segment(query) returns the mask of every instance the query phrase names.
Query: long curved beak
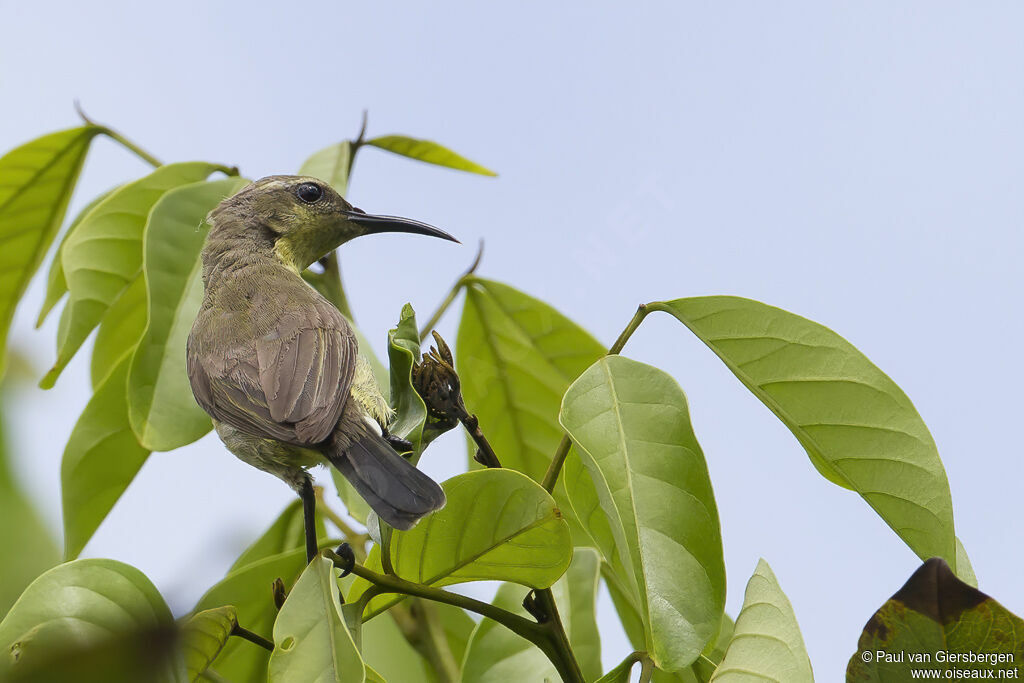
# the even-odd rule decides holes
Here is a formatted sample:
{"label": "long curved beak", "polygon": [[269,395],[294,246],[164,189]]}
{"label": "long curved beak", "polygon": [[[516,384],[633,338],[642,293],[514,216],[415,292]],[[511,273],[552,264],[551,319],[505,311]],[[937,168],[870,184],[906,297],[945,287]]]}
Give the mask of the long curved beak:
{"label": "long curved beak", "polygon": [[366,234],[389,232],[400,232],[425,235],[439,238],[459,243],[457,239],[448,233],[428,224],[415,220],[401,217],[382,215],[368,214],[357,209],[345,213],[346,218],[351,222],[361,226],[366,230]]}

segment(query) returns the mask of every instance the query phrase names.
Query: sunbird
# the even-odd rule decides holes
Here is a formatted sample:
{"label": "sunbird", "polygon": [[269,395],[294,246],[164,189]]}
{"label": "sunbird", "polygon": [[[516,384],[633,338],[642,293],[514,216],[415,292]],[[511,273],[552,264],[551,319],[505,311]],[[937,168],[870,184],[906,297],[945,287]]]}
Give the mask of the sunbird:
{"label": "sunbird", "polygon": [[416,233],[458,242],[448,233],[416,220],[366,213],[352,206],[327,183],[312,177],[277,175],[259,179],[220,203],[208,216],[210,227],[201,256],[204,297],[187,342],[187,372],[196,401],[212,418],[217,433],[228,449],[242,461],[285,480],[303,499],[307,559],[317,555],[314,490],[308,468],[327,463],[338,469],[383,521],[397,529],[408,530],[422,517],[444,506],[445,496],[440,486],[398,453],[392,444],[402,442],[385,432],[393,413],[376,383],[367,360],[361,357],[352,327],[339,310],[301,277],[303,270],[344,243],[361,235],[385,232]]}

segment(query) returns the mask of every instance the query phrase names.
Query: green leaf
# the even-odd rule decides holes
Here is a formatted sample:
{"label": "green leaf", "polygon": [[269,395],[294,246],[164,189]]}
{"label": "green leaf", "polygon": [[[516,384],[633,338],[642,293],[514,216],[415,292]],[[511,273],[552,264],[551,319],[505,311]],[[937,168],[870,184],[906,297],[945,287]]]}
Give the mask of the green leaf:
{"label": "green leaf", "polygon": [[393,619],[387,616],[367,622],[361,626],[360,643],[360,650],[367,667],[372,667],[382,678],[397,681],[434,681],[432,669],[423,657],[407,642]]}
{"label": "green leaf", "polygon": [[630,674],[634,666],[639,660],[638,653],[631,653],[618,665],[598,680],[596,683],[628,683],[630,679]]}
{"label": "green leaf", "polygon": [[118,188],[92,210],[69,236],[62,251],[62,264],[69,290],[69,300],[62,314],[58,335],[57,361],[40,383],[43,388],[51,388],[63,369],[119,296],[141,273],[143,254],[142,246],[144,226],[150,209],[167,191],[178,186],[202,180],[223,167],[203,162],[190,162],[162,166],[143,178]]}
{"label": "green leaf", "polygon": [[391,404],[396,413],[396,418],[389,428],[391,434],[409,440],[413,445],[414,465],[422,451],[423,430],[427,415],[426,405],[412,384],[412,367],[420,360],[420,347],[418,330],[414,310],[409,303],[403,307],[398,325],[388,332],[388,349]]}
{"label": "green leaf", "polygon": [[[233,569],[200,599],[193,612],[198,612],[229,604],[235,606],[239,623],[249,630],[265,637],[270,637],[277,612],[273,600],[272,586],[275,579],[281,578],[288,590],[306,566],[306,555],[304,547],[260,559],[241,567]],[[227,642],[217,659],[216,672],[234,683],[266,683],[269,655],[268,651],[235,637]]]}
{"label": "green leaf", "polygon": [[959,537],[956,537],[956,563],[957,573],[960,578],[974,588],[978,588],[978,582],[974,570],[967,553]]}
{"label": "green leaf", "polygon": [[560,420],[580,450],[581,458],[595,485],[602,509],[610,524],[627,589],[636,600],[646,626],[646,649],[658,668],[674,672],[692,663],[718,631],[725,600],[725,575],[717,511],[704,457],[691,428],[685,396],[672,377],[655,368],[618,356],[600,359],[571,386],[564,397]]}
{"label": "green leaf", "polygon": [[47,527],[32,501],[16,480],[12,471],[4,413],[0,409],[0,521],[0,546],[4,551],[0,559],[0,618],[7,612],[21,593],[36,577],[59,562],[60,556],[52,534]]}
{"label": "green leaf", "polygon": [[570,383],[606,352],[605,348],[584,330],[545,303],[500,283],[472,277],[466,287],[466,300],[457,340],[456,364],[467,408],[479,417],[481,427],[505,467],[524,472],[536,481],[541,481],[563,434],[557,418],[560,401]]}
{"label": "green leaf", "polygon": [[147,299],[144,279],[138,278],[120,295],[110,308],[100,324],[93,346],[90,369],[92,387],[94,392],[107,376],[127,354],[131,355],[145,331],[147,312]]}
{"label": "green leaf", "polygon": [[846,680],[894,683],[912,680],[911,669],[936,671],[936,678],[984,678],[976,672],[993,672],[996,678],[1019,678],[1024,667],[1024,621],[987,595],[959,580],[941,558],[931,558],[923,563],[902,588],[871,617],[860,636],[857,652],[849,660]]}
{"label": "green leaf", "polygon": [[152,451],[169,451],[197,440],[212,429],[211,419],[194,400],[187,375],[185,350],[187,339],[203,298],[202,266],[200,255],[208,229],[204,217],[222,201],[249,182],[239,177],[189,184],[167,191],[150,210],[144,238],[143,274],[148,294],[148,323],[133,356],[128,379],[129,413],[132,426],[141,444]]}
{"label": "green leaf", "polygon": [[302,165],[298,173],[299,175],[315,177],[328,183],[341,195],[345,197],[347,193],[352,154],[351,143],[347,140],[319,150],[308,158]]}
{"label": "green leaf", "polygon": [[307,683],[311,682],[362,683],[365,679],[365,666],[340,610],[336,570],[329,559],[318,557],[311,562],[296,583],[279,613],[273,629],[275,648],[269,660],[269,683]]}
{"label": "green leaf", "polygon": [[701,656],[694,663],[691,668],[694,675],[699,683],[707,683],[711,678],[724,657],[726,649],[734,634],[735,623],[727,614],[723,614],[722,620],[716,637],[706,646]]}
{"label": "green leaf", "polygon": [[398,135],[386,135],[367,140],[365,144],[383,149],[392,153],[421,161],[427,163],[472,173],[494,177],[496,173],[476,163],[433,141]]}
{"label": "green leaf", "polygon": [[[517,680],[540,681],[544,680],[559,681],[557,671],[543,652],[521,636],[485,617],[477,626],[470,640],[463,666],[463,680],[467,683],[481,683]],[[576,549],[569,569],[551,588],[574,654],[580,665],[585,680],[591,681],[601,677],[600,642],[595,613],[595,604],[600,565],[600,558],[595,550],[588,548]],[[505,583],[499,589],[493,604],[526,617],[522,604],[528,589],[515,584]]]}
{"label": "green leaf", "polygon": [[47,277],[47,286],[43,304],[39,313],[36,324],[37,328],[41,326],[52,309],[64,296],[67,292],[67,285],[62,264],[62,254],[64,246],[67,240],[88,213],[97,205],[118,188],[115,187],[95,197],[79,212],[69,225],[51,261]]}
{"label": "green leaf", "polygon": [[768,564],[762,558],[747,585],[743,606],[734,626],[734,632],[722,660],[710,680],[724,683],[749,681],[753,678],[800,683],[813,683],[811,666],[791,604],[782,590]]}
{"label": "green leaf", "polygon": [[45,135],[10,151],[0,159],[0,254],[0,337],[0,349],[5,348],[7,334],[18,302],[49,248],[60,227],[92,139],[102,131],[96,126],[85,126]]}
{"label": "green leaf", "polygon": [[217,657],[230,637],[237,623],[237,612],[233,606],[226,606],[199,612],[188,619],[182,627],[181,644],[189,682],[198,681],[201,674],[207,670]]}
{"label": "green leaf", "polygon": [[[536,588],[547,588],[564,573],[570,562],[572,550],[568,527],[550,495],[524,475],[506,469],[490,469],[461,474],[441,484],[447,496],[447,506],[423,519],[411,531],[394,531],[391,542],[391,557],[397,576],[435,587],[476,580],[505,580]],[[364,611],[364,619],[375,615],[401,599],[393,595],[382,595],[372,600]],[[348,595],[348,601],[353,602],[371,586],[366,580],[356,579]],[[366,564],[380,572],[380,549],[375,546]]]}
{"label": "green leaf", "polygon": [[782,310],[755,301],[734,297],[703,297],[650,304],[651,309],[665,311],[676,317],[713,350],[733,373],[793,432],[820,473],[834,483],[857,492],[922,559],[937,556],[956,566],[952,504],[947,478],[934,441],[918,412],[900,388],[852,345],[827,327]]}
{"label": "green leaf", "polygon": [[[40,576],[27,588],[0,624],[0,678],[5,672],[38,665],[63,650],[101,644],[111,637],[171,626],[173,622],[169,609],[152,583],[137,569],[113,560],[101,559],[85,559],[59,565]],[[172,671],[160,680],[178,680]]]}
{"label": "green leaf", "polygon": [[133,479],[149,455],[149,451],[139,445],[129,423],[126,388],[129,357],[125,355],[96,390],[73,429],[64,451],[61,472],[65,549],[65,559],[76,558],[95,531]]}
{"label": "green leaf", "polygon": [[[297,499],[286,507],[269,528],[240,555],[230,569],[229,573],[263,559],[283,553],[305,548],[305,533],[304,518],[301,500]],[[321,545],[329,543],[322,515],[316,515],[317,536]]]}

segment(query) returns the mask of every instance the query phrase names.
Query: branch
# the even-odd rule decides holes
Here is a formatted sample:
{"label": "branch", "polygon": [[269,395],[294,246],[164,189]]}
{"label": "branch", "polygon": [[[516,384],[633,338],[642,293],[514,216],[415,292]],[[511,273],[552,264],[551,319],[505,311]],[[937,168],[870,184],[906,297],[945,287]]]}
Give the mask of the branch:
{"label": "branch", "polygon": [[399,577],[382,575],[328,550],[322,553],[345,573],[350,572],[371,583],[379,593],[395,593],[452,605],[482,615],[499,623],[534,644],[547,656],[565,683],[584,683],[584,679],[571,650],[567,648],[568,642],[559,622],[551,619],[541,622],[535,622],[491,604],[429,586],[408,581]]}
{"label": "branch", "polygon": [[321,553],[333,562],[336,566],[344,571],[348,571],[376,586],[379,594],[392,593],[418,597],[462,608],[492,619],[528,639],[538,632],[539,625],[521,616],[487,603],[472,598],[429,586],[408,581],[400,577],[379,574],[357,563],[350,562],[333,551],[325,550]]}

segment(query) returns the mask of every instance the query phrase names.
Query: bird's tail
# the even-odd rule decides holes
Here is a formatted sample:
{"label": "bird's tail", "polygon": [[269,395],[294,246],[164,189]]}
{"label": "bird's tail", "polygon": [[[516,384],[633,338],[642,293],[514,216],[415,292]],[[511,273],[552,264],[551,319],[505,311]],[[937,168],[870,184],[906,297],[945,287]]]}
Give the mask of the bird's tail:
{"label": "bird's tail", "polygon": [[444,506],[446,499],[442,488],[429,477],[397,453],[370,422],[368,417],[353,415],[356,411],[346,406],[345,413],[323,453],[331,464],[341,472],[381,519],[395,529],[407,530],[413,527],[420,518]]}

